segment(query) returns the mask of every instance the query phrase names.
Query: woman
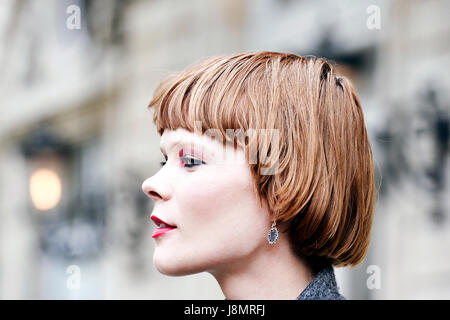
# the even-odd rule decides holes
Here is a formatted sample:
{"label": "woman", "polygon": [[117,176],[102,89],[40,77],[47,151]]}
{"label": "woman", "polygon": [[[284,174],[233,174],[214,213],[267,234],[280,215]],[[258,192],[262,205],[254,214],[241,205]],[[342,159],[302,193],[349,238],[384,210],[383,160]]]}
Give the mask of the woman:
{"label": "woman", "polygon": [[155,240],[154,263],[160,273],[177,276],[208,272],[215,277],[227,299],[344,299],[336,284],[333,266],[356,266],[366,255],[370,238],[375,196],[372,155],[358,96],[349,81],[336,75],[333,66],[323,58],[306,58],[292,54],[269,52],[255,52],[210,58],[168,78],[159,85],[149,106],[154,112],[154,122],[161,137],[161,150],[166,160],[156,174],[144,181],[142,189],[155,203],[151,218],[158,227],[152,235]]}

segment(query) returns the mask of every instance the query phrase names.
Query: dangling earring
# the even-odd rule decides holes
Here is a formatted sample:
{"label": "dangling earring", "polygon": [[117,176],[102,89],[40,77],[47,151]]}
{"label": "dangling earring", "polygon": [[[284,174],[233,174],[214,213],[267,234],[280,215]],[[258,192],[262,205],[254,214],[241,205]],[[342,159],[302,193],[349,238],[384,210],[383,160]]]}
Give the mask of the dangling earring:
{"label": "dangling earring", "polygon": [[271,245],[276,243],[278,239],[278,228],[276,226],[276,222],[274,221],[271,226],[271,229],[269,230],[268,237],[268,241]]}

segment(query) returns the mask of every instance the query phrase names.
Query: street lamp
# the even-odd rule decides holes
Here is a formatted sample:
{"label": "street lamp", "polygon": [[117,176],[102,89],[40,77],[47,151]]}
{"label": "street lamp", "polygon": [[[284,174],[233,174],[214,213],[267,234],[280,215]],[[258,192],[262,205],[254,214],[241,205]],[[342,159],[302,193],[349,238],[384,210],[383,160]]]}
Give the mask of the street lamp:
{"label": "street lamp", "polygon": [[49,129],[43,128],[37,130],[22,142],[22,151],[27,160],[29,171],[29,176],[28,189],[32,205],[38,211],[49,211],[55,208],[60,204],[63,194],[63,179],[66,174],[67,161],[71,152],[70,147],[59,139]]}
{"label": "street lamp", "polygon": [[46,168],[38,168],[30,175],[29,190],[31,199],[33,204],[36,209],[42,211],[46,211],[52,209],[57,206],[61,199],[62,188],[60,176],[54,170]]}

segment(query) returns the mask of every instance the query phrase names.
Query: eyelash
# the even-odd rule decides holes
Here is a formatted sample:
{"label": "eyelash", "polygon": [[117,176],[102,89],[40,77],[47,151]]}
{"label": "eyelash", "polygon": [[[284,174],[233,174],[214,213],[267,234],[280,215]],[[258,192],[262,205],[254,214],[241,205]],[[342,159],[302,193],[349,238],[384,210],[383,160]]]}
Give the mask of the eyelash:
{"label": "eyelash", "polygon": [[[184,163],[184,167],[190,168],[201,165],[202,164],[207,164],[203,161],[195,158],[189,157],[184,157],[180,160],[186,159],[190,162],[186,163]],[[164,162],[160,162],[160,166],[162,167],[168,162],[166,161],[162,161]]]}

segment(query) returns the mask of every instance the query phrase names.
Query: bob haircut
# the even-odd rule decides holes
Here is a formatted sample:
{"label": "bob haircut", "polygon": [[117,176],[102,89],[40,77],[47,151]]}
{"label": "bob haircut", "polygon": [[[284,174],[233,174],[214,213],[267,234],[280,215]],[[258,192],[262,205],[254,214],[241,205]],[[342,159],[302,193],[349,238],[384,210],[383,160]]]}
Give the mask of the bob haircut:
{"label": "bob haircut", "polygon": [[[250,167],[256,194],[259,200],[265,198],[275,221],[285,224],[293,250],[299,256],[305,259],[315,274],[326,262],[336,266],[355,266],[363,260],[367,252],[370,240],[375,200],[375,191],[372,153],[365,126],[363,114],[359,99],[351,83],[345,78],[335,74],[334,66],[324,58],[309,57],[273,52],[252,52],[208,58],[193,65],[181,72],[173,74],[159,84],[148,107],[154,110],[153,121],[160,136],[166,129],[175,130],[180,127],[194,133],[194,121],[201,121],[201,134],[212,128],[222,133],[223,145],[231,143],[235,149],[235,140],[227,134],[227,129],[244,130],[255,129],[257,134],[237,141],[237,145],[243,149]],[[261,129],[277,128],[280,145],[278,152],[273,152],[265,140],[258,149],[256,163],[251,163],[249,151],[258,143]],[[277,173],[270,175],[262,175],[261,171],[267,160],[278,162]]]}

